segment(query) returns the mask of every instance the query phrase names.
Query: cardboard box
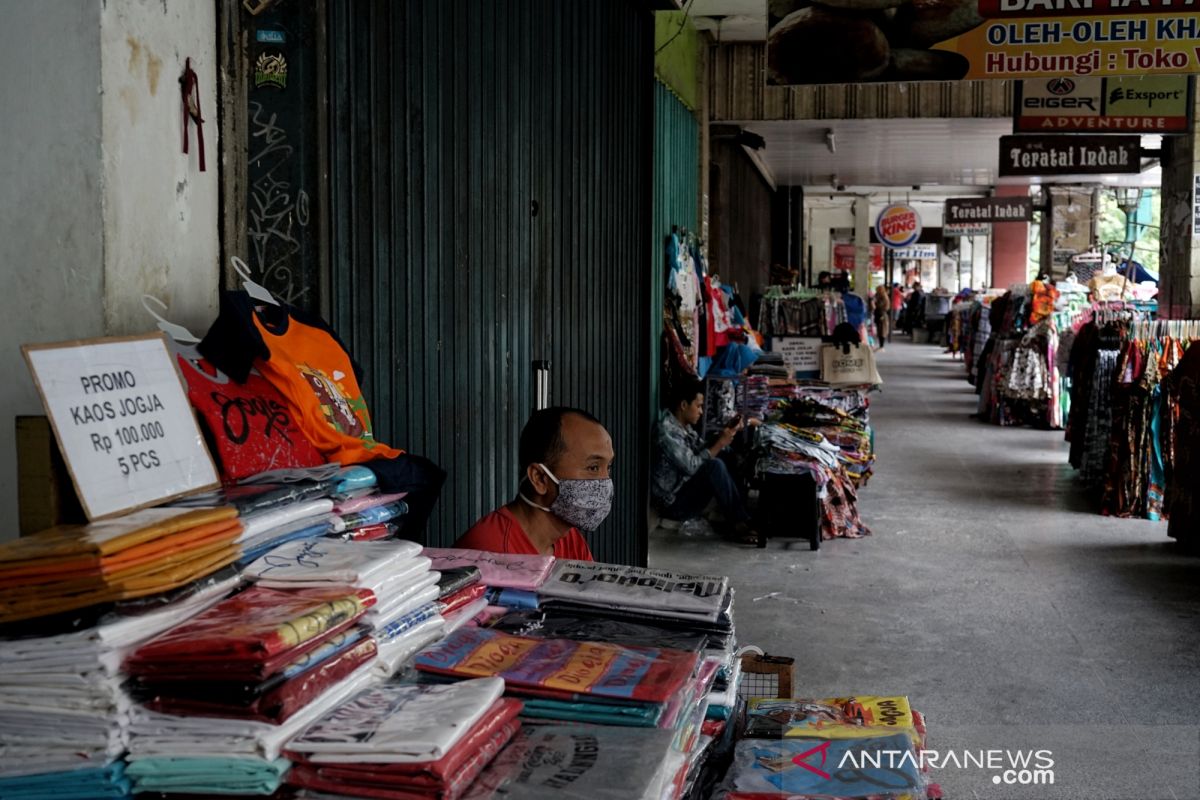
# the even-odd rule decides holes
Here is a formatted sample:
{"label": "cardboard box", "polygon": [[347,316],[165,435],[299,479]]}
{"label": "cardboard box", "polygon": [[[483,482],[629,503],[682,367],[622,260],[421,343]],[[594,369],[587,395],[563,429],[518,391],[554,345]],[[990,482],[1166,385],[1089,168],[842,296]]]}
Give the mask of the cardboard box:
{"label": "cardboard box", "polygon": [[46,416],[18,416],[16,420],[16,435],[18,470],[19,529],[22,537],[57,525],[87,522],[84,512],[75,492],[70,476]]}

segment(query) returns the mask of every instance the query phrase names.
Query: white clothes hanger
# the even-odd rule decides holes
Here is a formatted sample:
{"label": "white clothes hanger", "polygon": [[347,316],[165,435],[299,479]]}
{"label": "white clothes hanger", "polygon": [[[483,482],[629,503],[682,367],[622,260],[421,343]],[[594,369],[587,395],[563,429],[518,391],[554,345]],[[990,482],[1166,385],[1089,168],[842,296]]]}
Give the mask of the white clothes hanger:
{"label": "white clothes hanger", "polygon": [[243,280],[242,288],[246,291],[249,296],[261,302],[278,306],[280,304],[267,289],[252,280],[250,269],[246,263],[237,256],[232,256],[231,261],[233,268]]}
{"label": "white clothes hanger", "polygon": [[[144,308],[156,321],[157,327],[179,344],[192,345],[197,344],[201,341],[185,327],[167,320],[161,315],[169,310],[167,304],[158,298],[145,293],[142,297],[142,304]],[[161,308],[161,313],[152,308],[151,303]]]}

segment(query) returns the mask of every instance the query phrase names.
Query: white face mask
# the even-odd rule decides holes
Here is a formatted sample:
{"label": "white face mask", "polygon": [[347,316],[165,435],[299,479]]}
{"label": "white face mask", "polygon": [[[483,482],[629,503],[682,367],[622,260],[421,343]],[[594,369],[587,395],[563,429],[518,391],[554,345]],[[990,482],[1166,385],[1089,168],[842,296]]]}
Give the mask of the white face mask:
{"label": "white face mask", "polygon": [[519,492],[520,499],[531,507],[553,514],[563,521],[583,531],[594,531],[610,514],[614,490],[612,479],[570,479],[560,480],[544,465],[538,463],[538,467],[559,487],[558,495],[549,507],[538,505],[528,498],[523,492]]}

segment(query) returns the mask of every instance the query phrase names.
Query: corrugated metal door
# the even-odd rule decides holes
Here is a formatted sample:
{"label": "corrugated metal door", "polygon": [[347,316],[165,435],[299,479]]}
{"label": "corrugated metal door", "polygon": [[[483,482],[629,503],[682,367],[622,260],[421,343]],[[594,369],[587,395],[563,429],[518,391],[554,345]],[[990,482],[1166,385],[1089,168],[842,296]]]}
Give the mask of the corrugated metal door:
{"label": "corrugated metal door", "polygon": [[611,518],[591,539],[598,559],[644,563],[648,417],[645,412],[648,302],[645,275],[648,246],[651,19],[633,4],[517,0],[500,4],[436,0],[354,2],[337,0],[330,4],[330,98],[333,320],[367,370],[367,391],[380,439],[432,458],[449,471],[448,483],[430,528],[430,541],[449,544],[478,517],[513,497],[517,482],[517,436],[532,407],[531,363],[551,361],[551,402],[586,407],[607,423],[618,453],[617,503]]}
{"label": "corrugated metal door", "polygon": [[650,375],[651,385],[650,398],[652,414],[659,408],[659,333],[662,328],[665,285],[670,266],[666,261],[666,241],[674,228],[698,231],[699,125],[692,113],[661,81],[655,81],[653,192],[651,307],[654,353]]}

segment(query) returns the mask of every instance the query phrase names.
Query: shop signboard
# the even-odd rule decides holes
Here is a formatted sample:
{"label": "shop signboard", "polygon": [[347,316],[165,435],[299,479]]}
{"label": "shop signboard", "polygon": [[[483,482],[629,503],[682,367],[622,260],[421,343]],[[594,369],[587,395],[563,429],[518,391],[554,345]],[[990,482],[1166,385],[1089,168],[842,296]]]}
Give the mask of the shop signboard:
{"label": "shop signboard", "polygon": [[1184,76],[1104,77],[1059,78],[1017,81],[1014,91],[1014,133],[1160,133],[1184,133],[1190,129],[1191,105],[1188,77]]}
{"label": "shop signboard", "polygon": [[822,339],[818,337],[771,337],[771,352],[781,354],[786,368],[794,377],[803,378],[819,376],[821,365],[821,351]]}
{"label": "shop signboard", "polygon": [[800,0],[780,0],[768,3],[767,82],[778,85],[896,81],[1105,77],[1153,75],[1184,75],[1200,71],[1200,8],[1171,0],[959,0],[871,2],[840,2],[837,7]]}
{"label": "shop signboard", "polygon": [[891,204],[884,208],[877,217],[875,224],[875,234],[884,247],[895,249],[909,246],[919,239],[922,229],[922,224],[920,216],[916,209],[906,204]]}
{"label": "shop signboard", "polygon": [[1032,220],[1033,209],[1031,197],[1023,196],[1007,197],[965,198],[951,198],[946,201],[944,220],[947,224],[972,223],[1026,222]]}
{"label": "shop signboard", "polygon": [[938,255],[938,249],[936,244],[913,244],[905,247],[895,249],[892,256],[897,260],[930,260],[937,259]]}
{"label": "shop signboard", "polygon": [[[839,242],[834,244],[834,268],[839,271],[852,272],[855,268],[856,249],[854,243]],[[883,246],[877,243],[871,243],[870,248],[869,264],[872,271],[883,270]]]}
{"label": "shop signboard", "polygon": [[960,237],[989,236],[991,233],[991,225],[988,223],[952,223],[943,225],[943,235],[947,237]]}
{"label": "shop signboard", "polygon": [[219,487],[219,477],[190,407],[181,380],[162,334],[23,346],[23,350],[81,502],[89,520],[102,519],[192,493]]}
{"label": "shop signboard", "polygon": [[1073,134],[1069,135],[1048,134],[1044,135],[1028,135],[1001,136],[1000,143],[999,172],[1000,177],[1114,174],[1138,174],[1141,170],[1140,135],[1114,136]]}

